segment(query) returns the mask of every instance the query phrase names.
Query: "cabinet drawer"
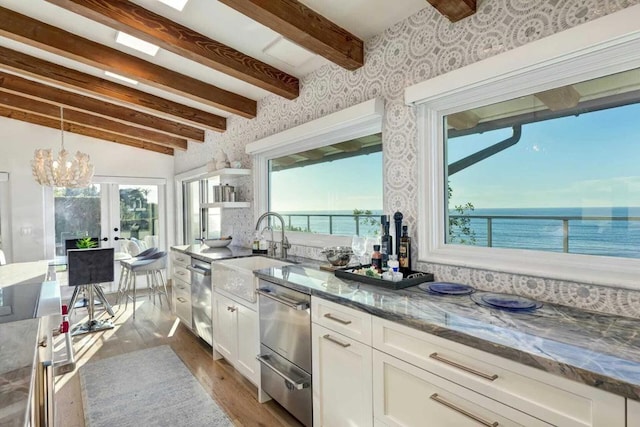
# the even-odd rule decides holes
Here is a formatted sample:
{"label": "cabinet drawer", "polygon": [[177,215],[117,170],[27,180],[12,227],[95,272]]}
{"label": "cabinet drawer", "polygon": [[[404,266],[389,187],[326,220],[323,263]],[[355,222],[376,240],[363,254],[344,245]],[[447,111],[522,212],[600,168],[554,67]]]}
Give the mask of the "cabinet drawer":
{"label": "cabinet drawer", "polygon": [[382,319],[373,318],[373,347],[456,383],[546,421],[550,424],[575,427],[600,426],[624,426],[624,399],[619,396],[533,368],[420,331]]}
{"label": "cabinet drawer", "polygon": [[185,267],[191,264],[191,258],[190,256],[180,252],[175,251],[171,251],[171,257],[172,263],[174,266],[178,266]]}
{"label": "cabinet drawer", "polygon": [[186,283],[191,283],[191,272],[187,269],[185,267],[175,264],[173,266],[173,278],[178,279]]}
{"label": "cabinet drawer", "polygon": [[374,415],[377,421],[376,425],[416,427],[428,425],[434,427],[510,426],[546,427],[551,425],[451,382],[379,351],[373,350],[373,365]]}
{"label": "cabinet drawer", "polygon": [[367,345],[371,345],[371,322],[372,316],[367,313],[360,311],[316,297],[312,297],[312,306],[311,310],[312,318],[312,322],[316,323]]}
{"label": "cabinet drawer", "polygon": [[180,318],[182,322],[190,328],[192,328],[192,315],[191,292],[190,285],[186,284],[179,280],[175,280],[173,284],[173,302],[176,316]]}

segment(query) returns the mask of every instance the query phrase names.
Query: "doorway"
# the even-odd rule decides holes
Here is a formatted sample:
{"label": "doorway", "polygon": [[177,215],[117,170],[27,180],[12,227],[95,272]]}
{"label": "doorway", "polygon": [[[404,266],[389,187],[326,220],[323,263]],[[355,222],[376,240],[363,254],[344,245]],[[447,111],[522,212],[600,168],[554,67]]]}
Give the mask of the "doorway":
{"label": "doorway", "polygon": [[[113,247],[115,252],[115,273],[116,281],[119,276],[120,264],[118,260],[137,255],[136,246],[141,251],[148,247],[164,248],[166,243],[165,228],[165,187],[164,180],[152,179],[117,178],[112,180],[100,176],[90,187],[78,189],[60,188],[54,189],[55,243],[55,256],[63,256],[72,241],[89,237],[99,247]],[[107,292],[116,290],[117,283],[109,285],[104,284]]]}

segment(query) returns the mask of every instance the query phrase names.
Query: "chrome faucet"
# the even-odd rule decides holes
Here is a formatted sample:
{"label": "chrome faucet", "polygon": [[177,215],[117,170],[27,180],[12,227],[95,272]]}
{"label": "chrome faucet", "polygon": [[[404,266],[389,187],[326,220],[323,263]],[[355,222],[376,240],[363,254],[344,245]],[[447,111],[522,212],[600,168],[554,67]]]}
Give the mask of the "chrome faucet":
{"label": "chrome faucet", "polygon": [[[281,223],[281,258],[286,260],[287,256],[287,250],[291,248],[291,244],[289,243],[287,238],[285,235],[285,223],[283,217],[279,214],[275,212],[266,212],[260,216],[257,221],[255,229],[258,231],[262,220],[270,216],[273,216],[279,219]],[[275,255],[275,246],[273,249]]]}

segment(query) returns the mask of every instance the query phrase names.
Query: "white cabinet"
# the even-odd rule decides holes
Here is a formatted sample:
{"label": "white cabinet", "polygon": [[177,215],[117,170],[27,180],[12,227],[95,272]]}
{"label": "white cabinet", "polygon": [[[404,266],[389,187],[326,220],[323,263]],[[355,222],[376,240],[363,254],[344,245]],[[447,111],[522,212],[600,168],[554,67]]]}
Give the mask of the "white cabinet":
{"label": "white cabinet", "polygon": [[312,327],[312,339],[314,426],[337,427],[346,426],[371,426],[373,422],[372,415],[372,351],[371,347],[314,323]]}
{"label": "white cabinet", "polygon": [[632,400],[627,398],[627,427],[640,427],[640,401]]}
{"label": "white cabinet", "polygon": [[175,251],[171,251],[171,266],[172,272],[171,276],[172,290],[172,309],[175,314],[187,327],[192,328],[192,310],[191,297],[190,272],[186,267],[190,264],[191,256]]}
{"label": "white cabinet", "polygon": [[260,371],[256,357],[259,353],[259,332],[258,317],[255,310],[215,290],[213,296],[214,348],[245,377],[255,384],[259,384]]}
{"label": "white cabinet", "polygon": [[312,367],[313,389],[313,409],[314,427],[366,426],[373,426],[372,388],[371,315],[335,303],[312,297]]}
{"label": "white cabinet", "polygon": [[452,382],[374,349],[373,355],[374,413],[378,425],[394,426],[468,427],[477,426],[524,426],[528,427],[551,426],[546,423]]}
{"label": "white cabinet", "polygon": [[[375,349],[388,354],[381,358],[374,353],[374,398],[375,416],[387,425],[421,425],[411,423],[421,418],[404,418],[394,412],[409,400],[421,408],[435,405],[431,398],[427,401],[414,402],[406,390],[430,392],[429,397],[434,393],[456,401],[457,397],[431,390],[435,387],[443,388],[471,403],[462,402],[459,406],[472,408],[474,404],[484,405],[483,401],[487,398],[551,425],[571,427],[625,427],[625,403],[623,397],[533,368],[448,340],[379,318],[373,318],[373,345]],[[518,425],[520,418],[500,410],[496,413],[505,415],[511,424],[504,420],[504,425]],[[408,374],[419,377],[413,388],[401,386],[402,380],[409,383]],[[430,376],[446,379],[447,385],[433,380]],[[414,365],[415,369],[405,369],[401,361]],[[472,393],[460,394],[459,386]],[[407,421],[393,423],[394,418]],[[436,407],[447,406],[436,401]],[[523,425],[547,425],[537,424],[527,422]],[[483,414],[475,409],[472,413]]]}

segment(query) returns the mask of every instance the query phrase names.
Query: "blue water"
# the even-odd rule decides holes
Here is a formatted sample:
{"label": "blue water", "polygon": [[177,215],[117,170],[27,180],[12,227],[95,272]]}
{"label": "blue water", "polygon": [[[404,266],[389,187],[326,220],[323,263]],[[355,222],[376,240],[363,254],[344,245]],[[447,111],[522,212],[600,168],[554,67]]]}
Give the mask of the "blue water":
{"label": "blue water", "polygon": [[[310,231],[314,233],[350,236],[354,235],[358,230],[358,234],[364,236],[380,234],[380,222],[381,210],[371,210],[371,220],[362,215],[359,220],[361,225],[357,228],[355,219],[352,210],[338,210],[334,211],[318,211],[296,212],[280,212],[283,216],[287,225],[307,231],[310,227]],[[328,215],[334,215],[331,219]]]}
{"label": "blue water", "polygon": [[[568,253],[640,258],[640,221],[626,220],[596,220],[578,219],[568,221]],[[563,252],[563,224],[562,220],[544,219],[492,219],[492,247],[528,249],[557,252]],[[469,215],[509,215],[591,217],[640,217],[640,208],[613,207],[615,208],[539,208],[517,209],[476,209]],[[475,234],[475,246],[487,246],[487,219],[471,218],[470,227]]]}
{"label": "blue water", "polygon": [[[635,258],[640,258],[640,221],[632,220],[597,220],[577,219],[568,221],[569,231],[568,252],[572,253]],[[563,252],[563,224],[561,220],[549,219],[501,219],[493,218],[492,223],[492,247],[527,249],[556,252]],[[283,212],[284,220],[292,225],[306,231],[309,226],[312,233],[330,234],[349,236],[357,233],[352,211],[335,211]],[[537,208],[517,209],[513,208],[495,209],[475,209],[470,215],[542,216],[597,217],[640,217],[640,207],[615,207],[613,208]],[[466,242],[478,246],[487,246],[487,219],[471,218],[470,227],[475,235],[475,243]],[[379,218],[383,211],[371,210],[375,224],[370,224],[361,216],[359,231],[359,235],[375,235],[380,233]],[[347,216],[333,216],[330,226],[329,214]],[[461,236],[467,240],[469,236]]]}

